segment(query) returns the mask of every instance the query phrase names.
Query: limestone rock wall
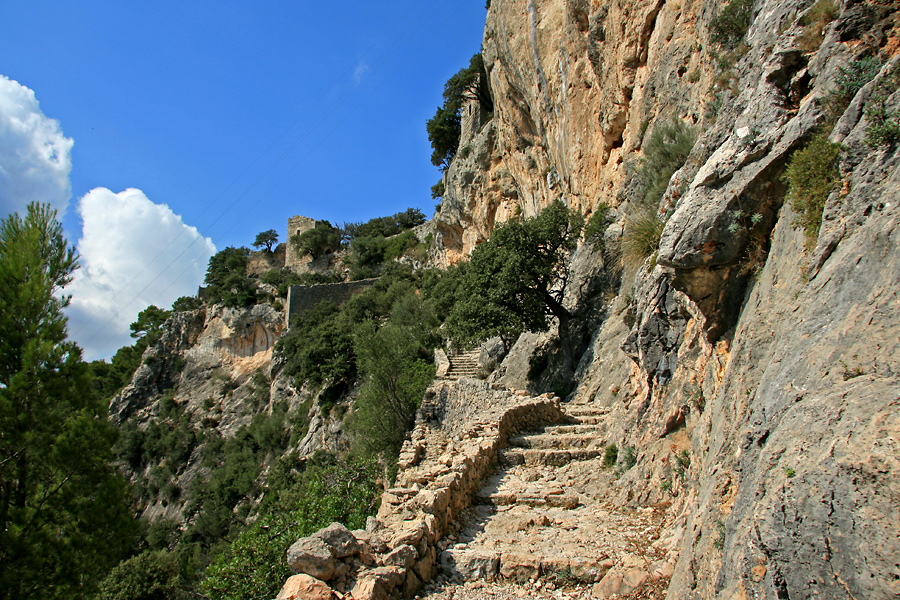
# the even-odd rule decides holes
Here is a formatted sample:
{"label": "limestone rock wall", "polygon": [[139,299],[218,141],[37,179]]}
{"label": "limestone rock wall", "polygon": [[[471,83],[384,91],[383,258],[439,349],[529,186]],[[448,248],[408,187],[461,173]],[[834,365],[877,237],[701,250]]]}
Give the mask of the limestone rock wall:
{"label": "limestone rock wall", "polygon": [[[666,534],[681,548],[668,598],[896,597],[900,592],[900,527],[895,507],[900,499],[898,297],[900,290],[897,144],[868,144],[866,107],[883,106],[890,116],[900,114],[897,7],[875,2],[835,2],[836,14],[817,39],[804,20],[813,0],[759,0],[743,43],[730,57],[710,41],[711,21],[723,5],[706,1],[493,0],[488,14],[483,48],[495,102],[494,118],[484,124],[446,174],[447,193],[437,218],[437,265],[460,261],[501,222],[517,214],[532,215],[557,198],[588,214],[601,201],[617,207],[619,233],[633,193],[633,174],[644,142],[660,120],[678,118],[700,134],[687,163],[673,178],[659,208],[668,219],[656,254],[635,271],[623,272],[617,297],[610,298],[577,369],[575,398],[609,408],[604,437],[636,452],[637,463],[620,477],[617,503],[639,505],[671,501],[678,518]],[[841,181],[826,201],[821,232],[809,245],[785,196],[784,169],[792,154],[820,129],[835,90],[856,59],[877,54],[884,65],[876,77],[857,92],[830,131],[830,140],[843,146],[839,159]],[[505,381],[515,381],[513,362],[526,363],[528,347],[508,359]],[[759,214],[752,234],[739,215]],[[587,290],[577,302],[589,301],[597,291]]]}

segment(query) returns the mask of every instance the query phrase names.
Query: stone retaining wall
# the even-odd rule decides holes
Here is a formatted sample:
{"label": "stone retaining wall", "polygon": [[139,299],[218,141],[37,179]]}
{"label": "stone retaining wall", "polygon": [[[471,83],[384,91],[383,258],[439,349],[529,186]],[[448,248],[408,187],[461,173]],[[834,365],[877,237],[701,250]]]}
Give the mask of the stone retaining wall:
{"label": "stone retaining wall", "polygon": [[[416,426],[404,445],[398,462],[400,469],[395,486],[384,493],[377,518],[370,518],[366,530],[342,533],[336,524],[294,544],[288,552],[288,561],[295,574],[288,581],[277,598],[287,600],[309,597],[326,598],[352,598],[356,600],[381,600],[414,594],[437,572],[439,560],[438,543],[462,511],[466,508],[485,477],[491,474],[509,437],[525,430],[561,420],[564,416],[557,398],[550,395],[530,397],[524,392],[494,390],[482,382],[462,379],[453,386],[445,385],[436,393],[441,399],[443,417],[440,422],[431,422],[420,413]],[[467,417],[463,426],[449,419]]]}
{"label": "stone retaining wall", "polygon": [[291,319],[314,307],[324,300],[330,300],[336,304],[341,305],[356,295],[372,287],[379,278],[373,278],[356,281],[331,284],[323,284],[311,286],[291,286],[288,291],[286,306],[286,326],[290,325]]}

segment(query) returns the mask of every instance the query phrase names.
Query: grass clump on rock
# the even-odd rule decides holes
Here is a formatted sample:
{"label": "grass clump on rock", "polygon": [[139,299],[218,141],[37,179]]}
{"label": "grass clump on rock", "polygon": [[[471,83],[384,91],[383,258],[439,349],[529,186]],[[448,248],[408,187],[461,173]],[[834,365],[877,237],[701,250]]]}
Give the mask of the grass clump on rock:
{"label": "grass clump on rock", "polygon": [[822,133],[817,135],[802,149],[794,153],[789,162],[785,174],[784,179],[788,185],[787,197],[796,214],[796,223],[804,229],[808,246],[813,245],[818,236],[822,221],[822,214],[826,200],[840,179],[836,161],[841,146],[828,141],[827,134]]}

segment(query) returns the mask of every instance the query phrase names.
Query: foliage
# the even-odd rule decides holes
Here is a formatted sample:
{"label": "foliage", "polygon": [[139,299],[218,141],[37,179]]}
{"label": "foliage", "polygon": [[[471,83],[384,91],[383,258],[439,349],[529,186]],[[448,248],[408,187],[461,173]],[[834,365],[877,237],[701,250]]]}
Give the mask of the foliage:
{"label": "foliage", "polygon": [[398,453],[406,433],[412,426],[417,408],[427,386],[434,377],[435,368],[424,359],[425,354],[421,341],[416,335],[416,329],[408,327],[398,319],[394,319],[378,329],[373,321],[367,321],[357,326],[354,332],[354,344],[364,384],[356,401],[357,412],[352,424],[359,445],[364,453],[385,452],[392,457]]}
{"label": "foliage", "polygon": [[178,557],[173,553],[163,550],[144,552],[121,563],[114,568],[101,583],[98,600],[185,600],[191,596],[183,590]]}
{"label": "foliage", "polygon": [[618,457],[618,449],[615,443],[610,443],[604,450],[603,458],[601,463],[604,468],[608,468],[613,466],[616,464]]}
{"label": "foliage", "polygon": [[678,119],[673,119],[666,122],[657,124],[654,128],[649,138],[643,145],[644,156],[634,177],[638,192],[637,196],[639,207],[656,210],[673,174],[684,165],[696,141],[696,134],[694,130]]}
{"label": "foliage", "polygon": [[270,480],[276,491],[266,510],[255,523],[239,535],[224,554],[220,555],[208,570],[201,590],[211,600],[242,600],[246,598],[273,598],[290,572],[284,560],[285,549],[297,539],[311,534],[332,522],[339,522],[352,529],[365,527],[365,518],[375,513],[379,490],[376,480],[380,470],[375,462],[355,459],[340,459],[326,455],[316,455],[302,472],[298,472],[299,464],[289,459],[280,463]]}
{"label": "foliage", "polygon": [[442,198],[446,192],[445,188],[445,184],[443,178],[431,187],[431,195],[432,199]]}
{"label": "foliage", "polygon": [[834,123],[846,109],[859,90],[877,75],[881,67],[881,59],[877,54],[855,60],[846,69],[842,67],[836,81],[836,88],[823,98],[823,105],[828,123]]}
{"label": "foliage", "polygon": [[621,258],[623,266],[630,271],[636,270],[649,257],[657,250],[666,221],[653,210],[643,209],[632,215],[628,215],[625,220],[625,226],[620,245]]}
{"label": "foliage", "polygon": [[560,336],[564,346],[568,346],[567,327],[570,314],[561,304],[567,277],[566,260],[576,245],[582,226],[582,220],[559,201],[548,206],[539,216],[529,219],[515,218],[497,227],[489,240],[476,247],[469,263],[463,272],[462,287],[466,292],[455,305],[448,319],[449,334],[460,344],[469,344],[478,342],[499,335],[507,346],[523,331],[548,331],[551,317],[559,319]]}
{"label": "foliage", "polygon": [[352,324],[348,322],[347,316],[332,302],[324,301],[312,309],[302,314],[292,323],[289,331],[281,337],[277,344],[277,351],[286,357],[285,373],[293,377],[296,385],[300,386],[307,383],[315,387],[329,381],[332,384],[349,381],[356,374],[355,357],[351,335]]}
{"label": "foliage", "polygon": [[887,97],[879,95],[871,98],[866,107],[865,116],[868,123],[865,130],[865,139],[867,144],[873,147],[892,144],[900,139],[900,115],[888,111],[885,104]]}
{"label": "foliage", "polygon": [[161,309],[154,305],[150,305],[139,313],[136,321],[130,324],[131,333],[131,337],[140,339],[145,338],[149,344],[153,344],[160,334],[160,328],[171,315],[171,311]]}
{"label": "foliage", "polygon": [[318,221],[313,228],[302,233],[292,236],[290,242],[300,255],[309,255],[314,259],[329,253],[340,249],[341,245],[341,230],[333,226],[327,221]]}
{"label": "foliage", "polygon": [[787,196],[796,214],[797,223],[805,230],[808,244],[813,244],[818,235],[822,220],[822,212],[828,197],[841,178],[836,165],[836,160],[841,147],[837,144],[831,143],[824,132],[812,138],[804,148],[795,152],[790,158],[785,172],[784,179],[788,186]]}
{"label": "foliage", "polygon": [[374,269],[380,266],[387,261],[392,260],[404,255],[407,251],[416,247],[419,243],[413,231],[404,231],[403,233],[390,237],[370,236],[358,237],[354,239],[351,245],[352,252],[350,260],[352,265],[351,274],[351,280],[363,279],[375,273]]}
{"label": "foliage", "polygon": [[752,17],[752,0],[731,0],[717,15],[712,21],[710,26],[711,32],[711,41],[715,44],[732,49],[736,47],[743,39],[751,23]]}
{"label": "foliage", "polygon": [[69,299],[59,293],[77,267],[77,253],[66,243],[55,211],[44,205],[31,203],[24,218],[14,213],[0,223],[0,521],[0,598],[9,599],[84,597],[93,591],[100,578],[130,546],[133,530],[127,510],[125,484],[110,465],[115,430],[106,419],[108,405],[91,392],[88,366],[82,362],[80,349],[66,338],[66,318],[62,311]]}
{"label": "foliage", "polygon": [[273,229],[269,229],[258,234],[252,244],[256,248],[260,248],[264,246],[267,252],[272,252],[272,246],[278,242],[278,235],[277,231]]}
{"label": "foliage", "polygon": [[481,53],[477,53],[471,58],[469,66],[460,70],[446,82],[443,94],[444,100],[443,106],[437,108],[435,115],[425,125],[433,150],[431,158],[432,164],[446,170],[457,152],[461,133],[461,109],[466,99],[477,100],[484,111],[493,112],[493,103],[490,92],[488,78]]}
{"label": "foliage", "polygon": [[623,471],[629,470],[637,463],[637,459],[636,450],[634,446],[627,446],[622,458],[622,463]]}
{"label": "foliage", "polygon": [[808,12],[804,16],[801,20],[804,30],[797,40],[798,46],[805,52],[813,52],[820,46],[824,38],[825,28],[828,24],[839,16],[839,7],[835,4],[834,0],[818,0]]}
{"label": "foliage", "polygon": [[192,296],[182,296],[175,300],[172,305],[172,312],[187,312],[200,309],[203,305],[202,299]]}
{"label": "foliage", "polygon": [[221,303],[228,307],[245,307],[254,304],[257,300],[257,292],[255,284],[246,274],[249,252],[248,248],[240,248],[228,247],[216,254],[210,259],[205,280],[208,297],[212,303]]}
{"label": "foliage", "polygon": [[603,236],[606,230],[615,220],[612,214],[612,209],[606,202],[601,202],[595,209],[585,228],[584,236],[586,240],[603,248]]}
{"label": "foliage", "polygon": [[425,222],[425,216],[418,208],[410,208],[387,217],[377,217],[363,223],[344,223],[343,230],[344,239],[350,241],[358,237],[391,237],[413,228]]}

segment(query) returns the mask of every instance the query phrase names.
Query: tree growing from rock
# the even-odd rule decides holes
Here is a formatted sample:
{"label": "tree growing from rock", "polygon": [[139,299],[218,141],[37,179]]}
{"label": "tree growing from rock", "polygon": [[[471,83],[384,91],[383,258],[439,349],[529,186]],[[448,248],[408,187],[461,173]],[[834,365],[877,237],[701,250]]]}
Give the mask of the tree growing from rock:
{"label": "tree growing from rock", "polygon": [[278,235],[277,230],[271,229],[258,234],[252,245],[256,248],[260,248],[264,246],[267,252],[272,252],[272,246],[278,242]]}
{"label": "tree growing from rock", "polygon": [[516,218],[496,228],[489,240],[477,246],[464,270],[460,287],[461,293],[448,319],[448,329],[457,341],[466,345],[480,342],[498,335],[507,347],[522,333],[548,331],[553,318],[557,319],[560,341],[566,355],[570,354],[569,325],[571,315],[562,302],[567,280],[567,259],[576,246],[583,224],[582,217],[557,200],[534,218]]}
{"label": "tree growing from rock", "polygon": [[484,111],[493,113],[493,101],[491,96],[488,77],[481,53],[477,53],[471,58],[469,66],[460,70],[446,82],[443,94],[444,104],[437,108],[435,115],[425,124],[433,150],[431,162],[445,171],[456,154],[461,134],[461,109],[466,99],[477,100]]}

